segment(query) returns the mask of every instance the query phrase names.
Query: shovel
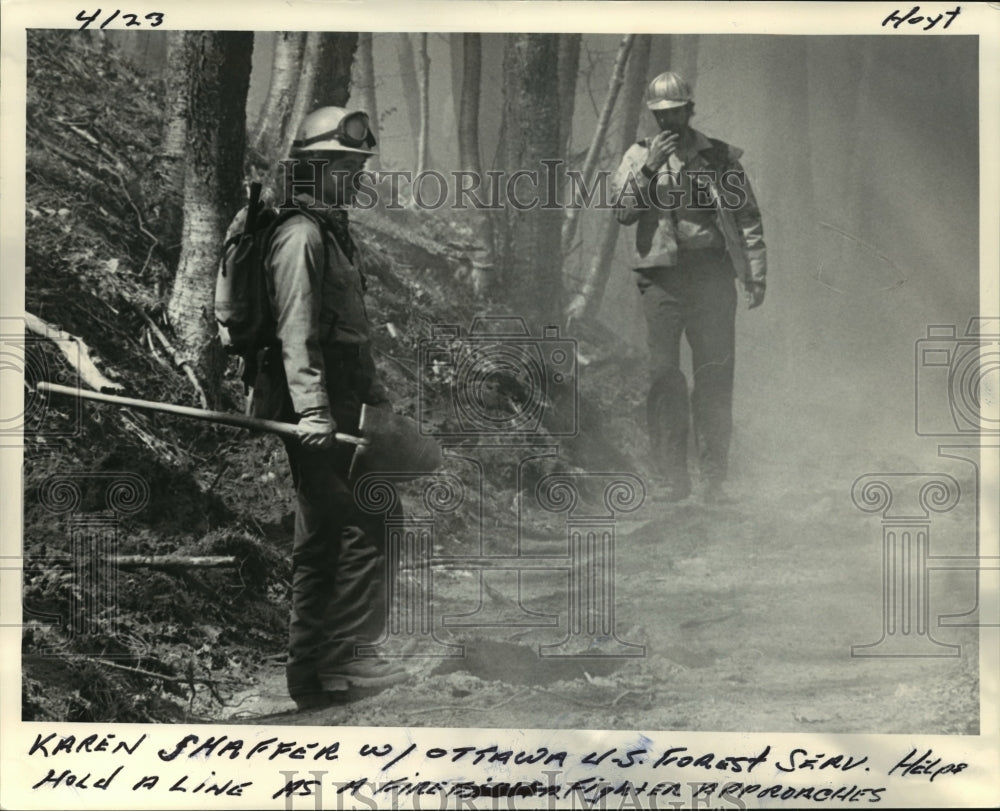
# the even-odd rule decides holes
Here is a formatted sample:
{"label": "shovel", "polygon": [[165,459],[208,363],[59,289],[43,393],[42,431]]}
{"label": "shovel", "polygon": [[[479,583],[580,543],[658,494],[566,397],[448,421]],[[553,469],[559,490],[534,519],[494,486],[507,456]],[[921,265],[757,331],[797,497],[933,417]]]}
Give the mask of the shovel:
{"label": "shovel", "polygon": [[[360,437],[339,432],[334,435],[335,441],[357,445],[351,461],[349,478],[368,472],[402,474],[396,478],[414,478],[437,469],[441,462],[441,451],[436,441],[429,437],[422,436],[414,422],[387,409],[376,408],[363,404],[358,430],[364,435]],[[38,392],[76,397],[123,406],[178,415],[210,422],[276,434],[297,439],[303,434],[295,424],[243,415],[106,394],[40,381],[35,386]]]}

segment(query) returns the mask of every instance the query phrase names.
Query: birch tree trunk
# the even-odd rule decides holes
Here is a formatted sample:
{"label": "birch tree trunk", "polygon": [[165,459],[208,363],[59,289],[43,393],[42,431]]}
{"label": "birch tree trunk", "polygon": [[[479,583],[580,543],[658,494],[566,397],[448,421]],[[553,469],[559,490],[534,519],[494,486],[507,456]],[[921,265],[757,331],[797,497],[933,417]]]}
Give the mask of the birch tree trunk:
{"label": "birch tree trunk", "polygon": [[[167,41],[167,66],[165,80],[167,123],[164,136],[163,152],[167,158],[173,161],[181,161],[185,153],[187,113],[188,103],[184,43],[185,35],[183,31],[170,31],[166,33]],[[183,187],[183,170],[180,174],[180,182],[170,184]]]}
{"label": "birch tree trunk", "polygon": [[429,167],[429,135],[430,115],[429,94],[430,60],[428,50],[428,33],[421,33],[418,40],[417,63],[418,67],[419,107],[420,126],[418,140],[418,155],[416,175],[419,175]]}
{"label": "birch tree trunk", "polygon": [[278,153],[288,129],[300,73],[302,69],[303,50],[306,36],[304,32],[279,32],[275,40],[273,64],[267,94],[252,139],[252,148],[270,164],[285,156]]}
{"label": "birch tree trunk", "polygon": [[316,106],[314,100],[314,90],[320,59],[320,53],[323,43],[323,33],[311,31],[306,34],[304,44],[300,72],[296,91],[290,112],[287,127],[283,134],[278,153],[279,160],[285,158],[289,153],[291,146],[304,117]]}
{"label": "birch tree trunk", "polygon": [[[609,84],[609,87],[596,129],[585,159],[581,174],[585,183],[589,186],[608,128],[610,120],[619,92],[624,80],[624,71],[636,34],[627,34],[621,41]],[[562,253],[564,257],[570,252],[575,235],[580,209],[571,205],[567,209],[562,228]]]}
{"label": "birch tree trunk", "polygon": [[215,278],[226,228],[242,201],[242,169],[246,140],[245,108],[250,75],[253,34],[249,32],[186,32],[183,45],[188,93],[186,169],[184,187],[184,219],[181,255],[167,309],[180,359],[192,365],[211,406],[216,408],[226,359],[218,339],[213,307]]}
{"label": "birch tree trunk", "polygon": [[[167,45],[165,84],[166,108],[166,125],[164,129],[162,154],[165,165],[166,181],[164,185],[162,217],[164,235],[163,242],[167,247],[168,260],[171,268],[176,267],[179,257],[179,248],[183,225],[184,182],[185,178],[185,157],[188,105],[188,86],[185,57],[185,31],[170,31],[166,33]],[[165,291],[158,288],[157,292],[161,297]],[[163,281],[157,281],[158,287]]]}
{"label": "birch tree trunk", "polygon": [[[581,317],[595,317],[599,311],[609,277],[620,228],[619,224],[613,212],[599,212],[602,219],[602,230],[597,249],[587,269],[580,289],[567,309],[568,322]],[[651,43],[652,37],[648,35],[637,35],[627,66],[622,107],[621,125],[616,134],[613,145],[615,160],[619,159],[635,141],[649,69]]]}

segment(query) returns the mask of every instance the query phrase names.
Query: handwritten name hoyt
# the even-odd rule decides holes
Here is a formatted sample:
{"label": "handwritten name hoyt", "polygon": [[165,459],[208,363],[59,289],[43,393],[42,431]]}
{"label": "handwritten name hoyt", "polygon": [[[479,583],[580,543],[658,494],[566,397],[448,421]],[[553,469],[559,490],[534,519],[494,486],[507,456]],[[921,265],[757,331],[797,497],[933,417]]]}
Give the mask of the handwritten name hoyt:
{"label": "handwritten name hoyt", "polygon": [[[340,793],[443,794],[454,797],[494,796],[577,797],[593,802],[609,795],[638,796],[679,796],[684,784],[699,796],[770,797],[781,799],[843,799],[879,803],[886,788],[879,777],[931,782],[962,773],[968,765],[916,747],[901,757],[876,765],[867,754],[811,751],[802,747],[777,751],[769,745],[757,750],[734,753],[703,751],[680,745],[665,748],[617,747],[583,753],[542,747],[513,750],[496,744],[425,748],[412,741],[405,747],[380,742],[346,746],[339,741],[284,740],[277,737],[249,740],[224,735],[185,734],[166,746],[151,743],[146,733],[132,738],[110,734],[78,735],[38,734],[26,752],[29,759],[59,761],[34,783],[33,789],[107,790],[112,787],[134,792],[156,790],[212,796],[239,796],[255,782],[239,782],[210,770],[231,761],[271,762],[304,770],[312,779],[301,779],[298,771],[277,770],[267,775],[267,794],[275,798],[321,794],[324,784]],[[174,773],[169,777],[141,772],[129,774],[125,767],[144,745],[164,764],[190,763],[201,771],[195,775]],[[534,767],[548,779],[504,784],[484,775],[477,780],[478,770],[496,766]],[[421,780],[399,773],[437,762],[468,767],[463,780]],[[782,785],[772,782],[781,773],[804,775],[814,772],[827,786]],[[628,778],[631,771],[664,770],[664,778],[674,772],[687,783]],[[336,763],[336,780],[325,780],[328,773],[316,766]],[[87,757],[102,754],[98,770],[87,769]],[[370,772],[384,773],[401,766],[383,781],[371,781]],[[846,785],[830,787],[829,777]],[[108,765],[107,757],[119,758]]]}

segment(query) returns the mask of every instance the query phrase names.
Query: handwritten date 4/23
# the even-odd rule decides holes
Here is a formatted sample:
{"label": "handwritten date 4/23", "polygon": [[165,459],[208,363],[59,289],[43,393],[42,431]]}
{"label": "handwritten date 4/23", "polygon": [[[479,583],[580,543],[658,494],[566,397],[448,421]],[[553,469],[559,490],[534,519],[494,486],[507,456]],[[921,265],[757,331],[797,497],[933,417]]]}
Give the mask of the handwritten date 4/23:
{"label": "handwritten date 4/23", "polygon": [[[122,13],[119,8],[109,13],[98,28],[103,29],[120,17],[119,25],[123,24],[125,28],[146,26],[154,28],[160,26],[164,19],[164,12],[151,12],[146,14],[141,18],[147,22],[141,22],[139,15],[131,13]],[[82,23],[79,30],[85,29],[97,20],[103,11],[99,8],[90,15],[86,10],[82,10],[76,15],[76,20]]]}

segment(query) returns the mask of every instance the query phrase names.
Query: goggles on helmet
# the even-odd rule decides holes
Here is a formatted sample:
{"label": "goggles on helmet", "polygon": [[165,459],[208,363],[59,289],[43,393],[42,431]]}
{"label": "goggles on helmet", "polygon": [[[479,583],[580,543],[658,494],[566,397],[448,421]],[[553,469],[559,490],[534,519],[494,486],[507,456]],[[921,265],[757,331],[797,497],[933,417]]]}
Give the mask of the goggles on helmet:
{"label": "goggles on helmet", "polygon": [[359,111],[346,114],[334,129],[317,134],[310,137],[293,141],[293,148],[303,149],[315,143],[333,139],[345,147],[358,149],[362,148],[369,149],[375,146],[376,140],[369,127],[369,119],[366,113]]}

